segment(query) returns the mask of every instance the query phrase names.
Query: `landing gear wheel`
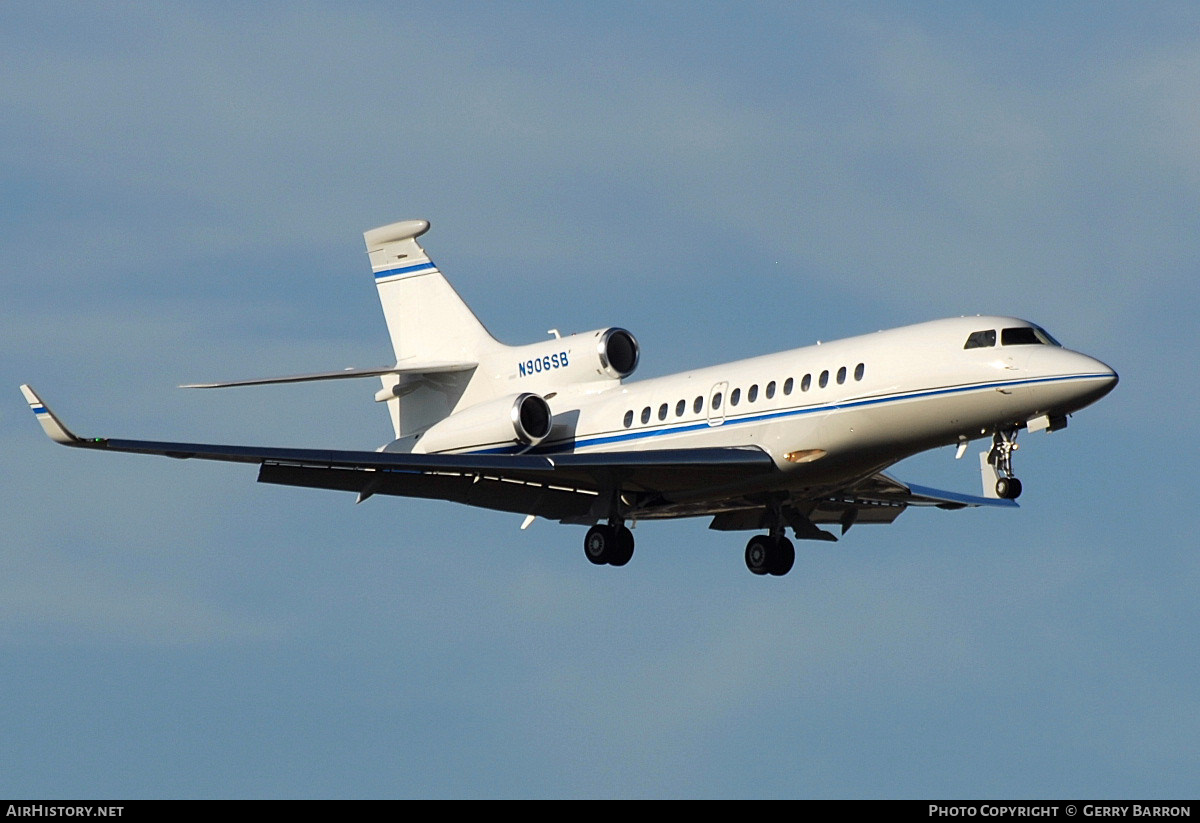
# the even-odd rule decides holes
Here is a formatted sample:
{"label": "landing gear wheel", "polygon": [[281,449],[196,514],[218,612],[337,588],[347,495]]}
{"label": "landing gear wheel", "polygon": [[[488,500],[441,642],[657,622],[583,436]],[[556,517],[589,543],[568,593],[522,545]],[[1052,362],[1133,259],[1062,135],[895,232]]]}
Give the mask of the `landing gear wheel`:
{"label": "landing gear wheel", "polygon": [[598,524],[589,529],[584,542],[584,551],[589,561],[597,565],[605,565],[622,566],[628,563],[634,552],[634,538],[631,531],[623,526],[616,527],[604,524]]}
{"label": "landing gear wheel", "polygon": [[599,524],[590,528],[585,538],[584,545],[585,554],[589,561],[597,565],[603,565],[609,563],[617,542],[617,536],[615,530],[610,526]]}
{"label": "landing gear wheel", "polygon": [[793,544],[785,537],[781,535],[773,541],[772,557],[769,572],[772,576],[785,576],[793,567],[795,560],[795,550]]}
{"label": "landing gear wheel", "polygon": [[632,532],[624,525],[616,529],[616,540],[609,558],[608,563],[613,566],[624,566],[632,557],[634,550],[634,538]]}
{"label": "landing gear wheel", "polygon": [[1022,492],[1022,485],[1019,479],[1012,477],[1002,477],[997,480],[995,487],[996,494],[1000,499],[1014,500],[1018,498]]}
{"label": "landing gear wheel", "polygon": [[763,535],[756,535],[748,542],[745,552],[745,561],[749,570],[756,575],[765,575],[770,571],[772,554],[770,537]]}

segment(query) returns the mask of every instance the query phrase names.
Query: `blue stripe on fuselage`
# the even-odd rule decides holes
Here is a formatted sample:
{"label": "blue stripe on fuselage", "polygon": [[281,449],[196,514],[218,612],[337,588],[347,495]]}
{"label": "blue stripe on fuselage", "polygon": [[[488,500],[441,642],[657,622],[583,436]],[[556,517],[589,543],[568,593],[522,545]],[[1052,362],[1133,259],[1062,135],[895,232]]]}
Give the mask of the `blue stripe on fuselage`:
{"label": "blue stripe on fuselage", "polygon": [[[672,426],[577,438],[570,451],[577,451],[582,447],[598,446],[707,429],[746,424],[841,410],[983,390],[989,390],[1058,382],[1066,382],[1107,377],[1106,373],[1092,373],[972,384],[913,391],[877,397],[851,400],[821,405],[786,409],[734,418],[726,417],[722,423],[710,426],[706,419]],[[552,445],[531,450],[524,446],[510,446],[480,450],[477,454],[494,454],[520,452],[546,454],[569,451],[566,448]]]}

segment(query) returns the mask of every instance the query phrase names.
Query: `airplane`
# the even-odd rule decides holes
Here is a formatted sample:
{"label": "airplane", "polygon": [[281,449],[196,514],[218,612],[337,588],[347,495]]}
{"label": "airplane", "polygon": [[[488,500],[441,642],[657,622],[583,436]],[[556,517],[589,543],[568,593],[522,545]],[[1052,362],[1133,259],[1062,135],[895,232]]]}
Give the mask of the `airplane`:
{"label": "airplane", "polygon": [[[1103,362],[1064,347],[1039,326],[1010,316],[974,316],[938,320],[636,382],[626,382],[640,364],[640,346],[632,333],[616,326],[511,347],[494,340],[418,243],[430,223],[411,219],[368,230],[364,238],[395,356],[394,366],[187,385],[196,389],[374,377],[382,383],[374,398],[388,409],[396,439],[372,451],[297,449],[79,437],[66,427],[28,384],[20,389],[46,433],[54,441],[71,447],[257,464],[259,482],[355,492],[359,503],[375,494],[439,499],[524,515],[523,529],[537,517],[587,526],[584,554],[595,565],[625,566],[633,556],[634,538],[626,522],[708,516],[712,530],[757,532],[745,546],[745,564],[754,574],[783,576],[794,566],[795,549],[786,532],[802,540],[837,540],[823,525],[839,526],[842,536],[856,523],[891,524],[908,506],[1014,508],[1023,486],[1012,470],[1019,431],[1060,431],[1073,413],[1101,399],[1118,384],[1117,373]],[[895,462],[930,449],[956,444],[957,458],[977,439],[991,440],[979,455],[983,495],[969,495],[904,483],[884,473]]]}

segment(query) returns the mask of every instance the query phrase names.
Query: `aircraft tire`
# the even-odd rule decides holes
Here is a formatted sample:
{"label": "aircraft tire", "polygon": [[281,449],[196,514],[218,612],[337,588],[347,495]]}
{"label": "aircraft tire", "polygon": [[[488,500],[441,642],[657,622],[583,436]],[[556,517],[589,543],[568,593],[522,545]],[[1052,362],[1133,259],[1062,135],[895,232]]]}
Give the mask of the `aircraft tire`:
{"label": "aircraft tire", "polygon": [[601,565],[609,563],[617,543],[617,537],[615,532],[609,525],[597,524],[589,529],[585,538],[584,545],[585,555],[592,564]]}
{"label": "aircraft tire", "polygon": [[793,568],[795,560],[795,549],[791,541],[782,535],[772,542],[771,561],[769,571],[770,575],[779,576],[785,575]]}
{"label": "aircraft tire", "polygon": [[998,478],[995,489],[997,496],[1002,499],[1013,500],[1017,499],[1022,492],[1022,485],[1019,479],[1015,478],[1002,478]]}
{"label": "aircraft tire", "polygon": [[773,554],[770,537],[764,535],[756,535],[748,542],[745,552],[745,561],[749,570],[756,575],[766,575],[770,569]]}
{"label": "aircraft tire", "polygon": [[615,530],[615,542],[609,554],[608,563],[613,566],[624,566],[630,561],[634,552],[634,537],[629,528],[621,526]]}

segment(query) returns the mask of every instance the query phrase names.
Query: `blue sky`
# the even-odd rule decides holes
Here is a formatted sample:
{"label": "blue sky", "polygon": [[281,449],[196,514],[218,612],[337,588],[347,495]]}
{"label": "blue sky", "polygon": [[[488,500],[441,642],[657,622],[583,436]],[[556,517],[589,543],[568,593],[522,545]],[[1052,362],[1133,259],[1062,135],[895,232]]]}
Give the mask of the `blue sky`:
{"label": "blue sky", "polygon": [[[1199,763],[1197,506],[1182,498],[1194,475],[1195,317],[1200,305],[1200,13],[1193,4],[388,4],[16,3],[0,7],[1,376],[12,391],[1,408],[0,585],[0,795],[36,797],[489,796],[1194,797]],[[860,526],[837,544],[801,544],[790,576],[763,581],[743,568],[744,535],[708,532],[704,521],[644,524],[627,568],[594,568],[581,556],[582,529],[429,502],[260,486],[246,467],[74,452],[45,441],[15,387],[29,381],[82,434],[373,449],[391,434],[371,381],[187,393],[177,383],[385,364],[390,351],[360,237],[365,228],[419,216],[433,223],[424,245],[495,335],[509,343],[618,324],[642,342],[642,377],[943,316],[993,312],[1027,317],[1121,372],[1121,386],[1062,432],[1026,436],[1017,464],[1026,489],[1020,512],[909,511],[890,527]],[[977,464],[946,449],[896,467],[912,482],[975,491]]]}

